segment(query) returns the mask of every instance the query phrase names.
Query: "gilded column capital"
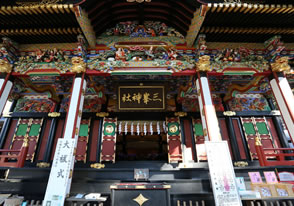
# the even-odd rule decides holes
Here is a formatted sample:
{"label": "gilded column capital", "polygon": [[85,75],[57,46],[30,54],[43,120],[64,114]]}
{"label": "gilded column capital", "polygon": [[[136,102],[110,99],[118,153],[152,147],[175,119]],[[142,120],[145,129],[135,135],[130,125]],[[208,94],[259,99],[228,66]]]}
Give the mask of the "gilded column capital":
{"label": "gilded column capital", "polygon": [[276,59],[274,63],[271,63],[271,67],[273,72],[285,72],[290,71],[291,68],[288,61],[289,59],[289,57],[285,57],[287,56],[283,57],[282,57],[278,59]]}
{"label": "gilded column capital", "polygon": [[3,59],[0,59],[0,72],[3,73],[10,73],[12,70],[12,65],[7,61]]}
{"label": "gilded column capital", "polygon": [[206,72],[211,71],[210,58],[210,56],[206,55],[199,57],[199,60],[196,64],[196,71],[199,72]]}
{"label": "gilded column capital", "polygon": [[81,73],[86,71],[86,64],[83,59],[82,57],[73,57],[71,60],[72,65],[71,70],[71,72],[77,73]]}

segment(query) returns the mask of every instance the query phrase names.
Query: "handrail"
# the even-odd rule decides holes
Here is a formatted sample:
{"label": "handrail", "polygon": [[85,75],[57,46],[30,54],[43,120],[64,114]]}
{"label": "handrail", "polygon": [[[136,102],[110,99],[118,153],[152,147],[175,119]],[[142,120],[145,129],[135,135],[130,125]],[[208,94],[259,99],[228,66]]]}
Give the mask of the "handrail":
{"label": "handrail", "polygon": [[[0,167],[16,167],[18,168],[23,167],[27,156],[28,150],[28,144],[25,140],[20,150],[13,149],[0,149],[0,153],[6,152],[9,154],[1,154],[0,157]],[[16,161],[14,162],[9,161],[12,159],[16,159]],[[9,153],[14,153],[12,152],[16,152],[19,154],[11,154]]]}
{"label": "handrail", "polygon": [[0,149],[0,153],[5,152],[21,152],[21,149],[15,150],[17,149],[12,150],[14,149]]}
{"label": "handrail", "polygon": [[[255,145],[255,147],[260,165],[261,166],[267,166],[290,165],[294,165],[294,160],[285,160],[285,157],[294,157],[294,152],[293,154],[294,148],[263,148],[262,145]],[[267,158],[269,157],[276,157],[276,161],[275,159],[268,160]],[[283,153],[278,151],[291,151],[291,153]],[[275,151],[278,153],[265,153],[268,151]]]}
{"label": "handrail", "polygon": [[294,152],[294,148],[263,148],[263,150],[293,150]]}

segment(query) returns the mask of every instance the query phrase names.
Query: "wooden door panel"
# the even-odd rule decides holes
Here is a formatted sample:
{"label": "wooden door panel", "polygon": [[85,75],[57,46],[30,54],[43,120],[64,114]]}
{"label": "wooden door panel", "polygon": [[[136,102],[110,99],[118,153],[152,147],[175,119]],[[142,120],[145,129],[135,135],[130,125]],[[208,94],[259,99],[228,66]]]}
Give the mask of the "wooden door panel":
{"label": "wooden door panel", "polygon": [[175,118],[166,118],[167,130],[167,140],[168,150],[169,162],[181,162],[182,160],[182,151],[181,132],[180,121],[178,117],[173,117]]}
{"label": "wooden door panel", "polygon": [[16,131],[11,143],[10,148],[11,149],[19,149],[22,147],[23,141],[26,137],[28,140],[29,146],[28,153],[26,159],[26,160],[30,160],[32,162],[34,161],[35,153],[37,148],[38,142],[40,135],[41,130],[43,121],[43,119],[34,119],[30,118],[32,119],[19,119]]}
{"label": "wooden door panel", "polygon": [[90,129],[91,119],[82,119],[81,122],[79,132],[79,134],[77,146],[76,155],[75,157],[76,161],[82,161],[85,163],[86,163],[87,155],[88,144]]}
{"label": "wooden door panel", "polygon": [[205,141],[203,129],[201,119],[193,119],[193,128],[195,144],[196,149],[197,161],[206,161],[207,159],[205,145],[204,143]]}
{"label": "wooden door panel", "polygon": [[[252,117],[250,118],[241,118],[241,120],[243,127],[244,132],[247,142],[250,153],[251,158],[254,159],[258,159],[257,154],[255,148],[255,140],[256,138],[260,138],[263,148],[276,148],[276,146],[271,135],[267,122],[265,118],[265,117],[260,118],[262,117],[255,118],[257,117]],[[271,154],[275,152],[273,151],[269,150],[265,152],[268,154]]]}
{"label": "wooden door panel", "polygon": [[117,127],[117,119],[115,118],[104,118],[103,123],[102,133],[101,144],[100,161],[110,161],[114,163],[115,161],[115,151],[116,147]]}

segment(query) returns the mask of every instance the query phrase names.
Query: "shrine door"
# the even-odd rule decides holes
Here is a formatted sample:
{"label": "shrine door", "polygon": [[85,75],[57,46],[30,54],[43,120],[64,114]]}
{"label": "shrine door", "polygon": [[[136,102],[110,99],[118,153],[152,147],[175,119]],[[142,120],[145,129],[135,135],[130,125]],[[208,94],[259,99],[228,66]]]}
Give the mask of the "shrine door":
{"label": "shrine door", "polygon": [[[266,119],[265,117],[258,117],[242,118],[241,116],[241,120],[244,133],[247,143],[251,159],[254,160],[254,159],[258,159],[257,154],[255,148],[255,138],[258,137],[262,140],[261,141],[263,148],[274,148],[281,147],[280,143],[273,125],[272,122],[271,118]],[[274,153],[274,151],[269,150],[265,152],[269,154]]]}
{"label": "shrine door", "polygon": [[31,119],[33,118],[28,119],[24,119],[20,118],[17,123],[16,129],[10,144],[10,149],[20,149],[22,146],[24,139],[26,138],[28,139],[29,147],[28,153],[26,159],[26,160],[30,160],[32,162],[34,161],[38,144],[40,136],[42,126],[43,122],[43,119]]}

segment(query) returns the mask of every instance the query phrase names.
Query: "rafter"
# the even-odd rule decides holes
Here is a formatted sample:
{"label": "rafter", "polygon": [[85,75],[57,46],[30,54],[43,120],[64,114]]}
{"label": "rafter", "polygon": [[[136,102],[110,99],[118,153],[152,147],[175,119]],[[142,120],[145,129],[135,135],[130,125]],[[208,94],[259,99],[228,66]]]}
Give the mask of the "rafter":
{"label": "rafter", "polygon": [[228,13],[234,12],[245,13],[269,13],[273,14],[286,13],[291,13],[293,10],[294,12],[293,5],[289,4],[289,5],[284,4],[282,5],[276,4],[278,5],[273,4],[269,5],[270,4],[249,4],[245,3],[235,4],[226,3],[228,4],[220,3],[209,3],[207,6],[211,13],[219,12]]}
{"label": "rafter", "polygon": [[186,38],[187,46],[191,48],[199,32],[205,18],[207,9],[207,6],[203,5],[201,7],[194,12],[194,16],[192,20],[191,19],[191,24],[187,33]]}

